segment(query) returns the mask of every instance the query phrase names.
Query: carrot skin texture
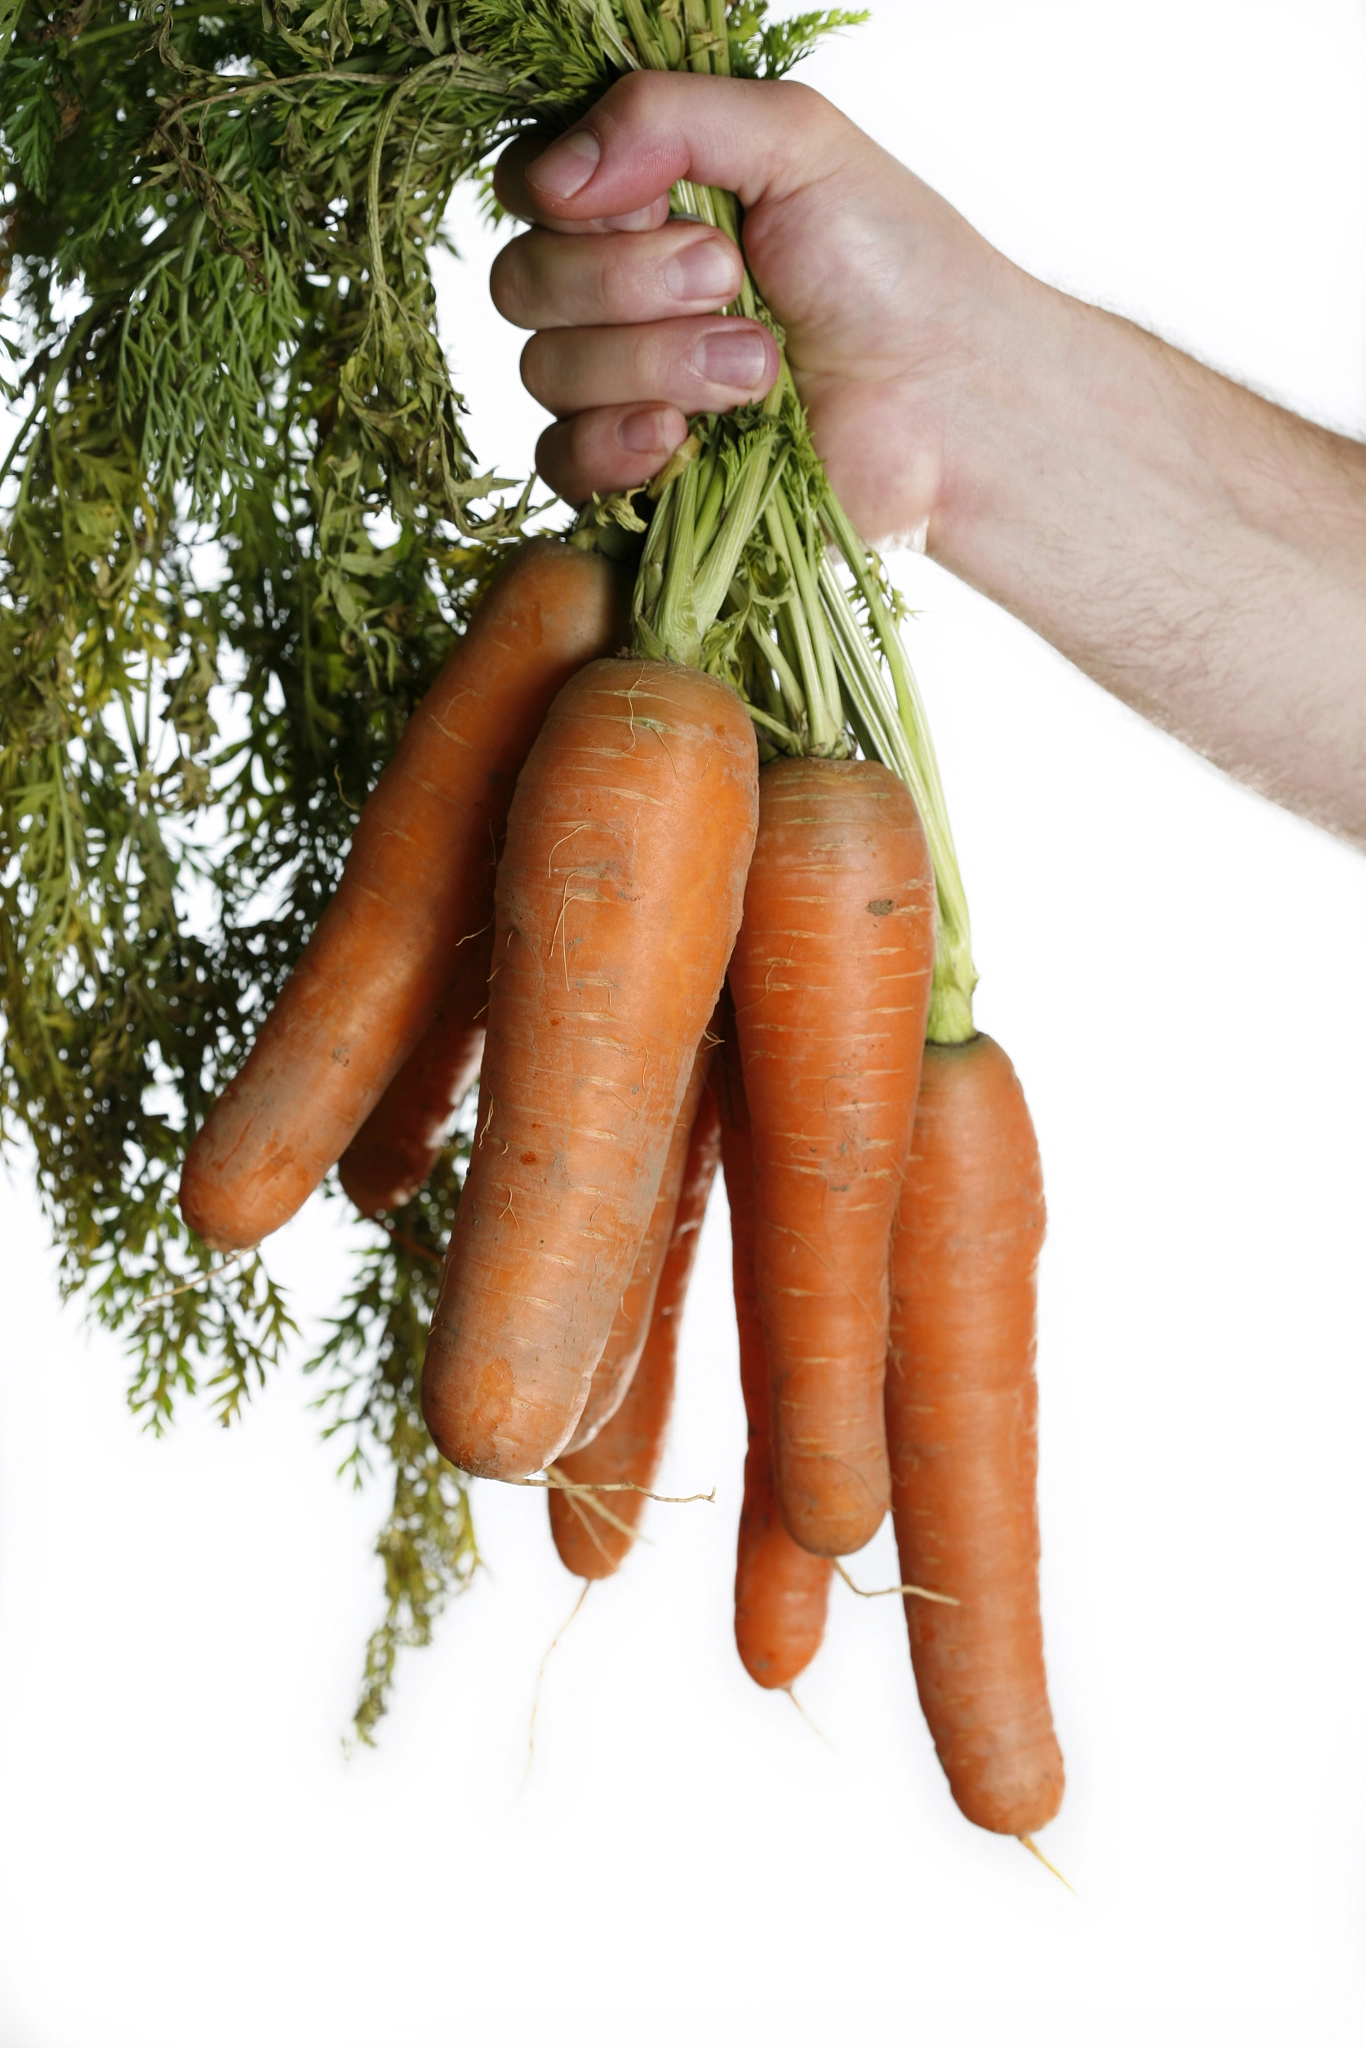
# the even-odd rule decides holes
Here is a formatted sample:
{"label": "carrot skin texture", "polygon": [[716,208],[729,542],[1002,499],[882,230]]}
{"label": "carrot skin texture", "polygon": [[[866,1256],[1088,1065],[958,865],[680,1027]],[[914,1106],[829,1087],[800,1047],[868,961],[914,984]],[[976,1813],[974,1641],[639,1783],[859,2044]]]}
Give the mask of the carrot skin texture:
{"label": "carrot skin texture", "polygon": [[735,1586],[735,1638],[740,1658],[751,1678],[764,1689],[788,1689],[812,1661],[823,1640],[832,1568],[828,1559],[801,1549],[787,1532],[777,1508],[773,1477],[769,1369],[755,1270],[755,1190],[750,1127],[732,1012],[722,1023],[723,1043],[718,1059],[718,1091],[721,1103],[721,1146],[731,1225],[733,1285],[739,1339],[740,1371],[748,1428]]}
{"label": "carrot skin texture", "polygon": [[342,880],[239,1072],[211,1110],[187,1156],[180,1189],[181,1213],[208,1245],[225,1250],[253,1246],[292,1217],[339,1157],[425,1030],[450,979],[458,942],[490,921],[493,861],[517,775],[556,692],[590,657],[616,644],[622,629],[622,580],[607,561],[558,542],[529,542],[497,577],[431,688],[411,716],[395,755],[364,806]]}
{"label": "carrot skin texture", "polygon": [[887,1510],[889,1485],[882,1405],[887,1340],[889,1243],[912,1126],[934,953],[934,883],[926,836],[905,784],[876,762],[806,759],[775,762],[761,776],[760,826],[746,893],[745,914],[729,976],[753,1135],[758,1286],[772,1382],[774,1466],[778,1501],[788,1532],[805,1548],[823,1556],[854,1552],[872,1537]]}
{"label": "carrot skin texture", "polygon": [[[670,1234],[659,1277],[649,1330],[637,1367],[619,1407],[585,1449],[560,1458],[557,1468],[576,1484],[628,1484],[649,1491],[658,1471],[673,1403],[679,1333],[702,1224],[720,1153],[719,1113],[714,1089],[704,1084],[696,1106]],[[591,1504],[553,1490],[548,1496],[552,1534],[561,1560],[570,1571],[586,1579],[605,1578],[617,1571],[633,1544],[633,1537],[594,1513]],[[603,1496],[614,1520],[634,1533],[645,1508],[645,1492],[626,1492]]]}
{"label": "carrot skin texture", "polygon": [[665,1164],[645,1235],[602,1353],[594,1369],[588,1397],[564,1456],[585,1449],[615,1414],[626,1397],[649,1334],[664,1261],[669,1245],[689,1154],[691,1135],[713,1050],[706,1039],[696,1055],[672,1133]]}
{"label": "carrot skin texture", "polygon": [[992,1039],[982,1034],[960,1046],[927,1045],[918,1111],[893,1248],[891,1338],[885,1391],[894,1519],[903,1580],[955,1596],[957,1608],[908,1597],[904,1603],[918,1693],[955,1800],[968,1819],[1000,1834],[1031,1834],[1055,1816],[1064,1792],[1064,1770],[1047,1695],[1038,1589],[1037,1392],[1034,1368],[1037,1263],[1046,1224],[1037,1141],[1021,1087],[1007,1056]]}
{"label": "carrot skin texture", "polygon": [[487,1006],[492,940],[490,905],[489,929],[459,947],[457,972],[441,999],[429,1026],[339,1160],[339,1176],[343,1189],[362,1214],[369,1216],[402,1207],[422,1188],[445,1144],[457,1109],[478,1077],[485,1035],[483,1013]]}
{"label": "carrot skin texture", "polygon": [[749,718],[736,694],[707,675],[681,666],[632,659],[591,663],[557,697],[519,781],[497,880],[495,942],[477,1132],[430,1334],[423,1383],[424,1414],[435,1441],[452,1463],[480,1476],[517,1479],[542,1470],[569,1443],[646,1231],[682,1096],[734,942],[757,819],[757,750]]}

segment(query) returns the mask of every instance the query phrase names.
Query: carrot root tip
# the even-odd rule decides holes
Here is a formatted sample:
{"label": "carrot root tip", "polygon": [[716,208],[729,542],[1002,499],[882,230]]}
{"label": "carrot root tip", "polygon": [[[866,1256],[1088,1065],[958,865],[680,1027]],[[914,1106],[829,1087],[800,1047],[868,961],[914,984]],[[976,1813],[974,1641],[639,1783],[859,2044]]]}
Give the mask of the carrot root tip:
{"label": "carrot root tip", "polygon": [[1031,1836],[1023,1834],[1016,1838],[1043,1866],[1047,1870],[1075,1896],[1077,1896],[1075,1889],[1060,1871],[1043,1854]]}
{"label": "carrot root tip", "polygon": [[813,1734],[834,1753],[834,1745],[806,1711],[797,1696],[794,1685],[790,1684],[779,1689],[788,1697],[802,1719]]}
{"label": "carrot root tip", "polygon": [[530,1775],[534,1762],[534,1746],[535,1730],[543,1679],[550,1658],[564,1635],[577,1617],[591,1589],[593,1581],[585,1580],[574,1606],[570,1613],[552,1639],[542,1659],[538,1670],[528,1731],[528,1753],[526,1769],[523,1780],[523,1790]]}

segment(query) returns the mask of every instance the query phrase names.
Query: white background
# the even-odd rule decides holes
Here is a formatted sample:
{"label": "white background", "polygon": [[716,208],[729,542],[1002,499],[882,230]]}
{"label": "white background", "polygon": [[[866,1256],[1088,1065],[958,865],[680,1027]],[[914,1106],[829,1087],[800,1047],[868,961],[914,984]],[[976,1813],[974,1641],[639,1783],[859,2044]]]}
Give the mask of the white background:
{"label": "white background", "polygon": [[[142,1438],[124,1410],[118,1350],[56,1306],[50,1258],[22,1176],[0,1195],[5,1288],[0,1344],[0,2039],[7,2048],[427,2048],[449,2043],[985,2044],[1342,2044],[1363,2038],[1365,1487],[1366,861],[1232,785],[1124,712],[1016,624],[919,559],[896,567],[921,615],[912,642],[940,744],[977,925],[981,1022],[1011,1049],[1035,1109],[1050,1190],[1041,1344],[1046,1637],[1070,1792],[1044,1844],[1077,1889],[1070,1895],[1015,1845],[972,1830],[953,1809],[915,1706],[898,1607],[835,1594],[827,1646],[799,1690],[812,1722],[748,1684],[732,1649],[728,1608],[742,1441],[722,1202],[710,1214],[689,1319],[666,1491],[719,1487],[718,1505],[650,1509],[650,1544],[591,1598],[546,1671],[531,1776],[526,1745],[537,1665],[574,1599],[534,1495],[477,1489],[487,1573],[403,1670],[379,1751],[344,1761],[341,1742],[380,1585],[369,1549],[383,1504],[337,1485],[299,1374],[287,1371],[231,1435],[191,1412],[164,1444]],[[879,1],[876,21],[806,73],[1029,268],[1142,319],[1232,373],[1350,432],[1366,431],[1366,9],[1343,0]],[[515,387],[516,340],[481,303],[490,245],[465,223],[466,272],[445,277],[446,331],[489,463],[524,462],[537,422]],[[326,1312],[344,1269],[341,1207],[314,1203],[280,1243],[302,1313]],[[886,1531],[857,1564],[862,1584],[888,1584],[895,1567]]]}

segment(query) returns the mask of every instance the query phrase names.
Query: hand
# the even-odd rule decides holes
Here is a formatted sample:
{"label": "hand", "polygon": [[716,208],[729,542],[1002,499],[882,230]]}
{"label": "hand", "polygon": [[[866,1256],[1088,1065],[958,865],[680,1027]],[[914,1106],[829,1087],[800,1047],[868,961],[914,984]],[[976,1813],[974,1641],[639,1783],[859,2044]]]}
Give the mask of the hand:
{"label": "hand", "polygon": [[686,413],[731,408],[769,390],[778,365],[772,339],[755,324],[718,315],[739,284],[739,255],[712,229],[668,219],[669,187],[681,177],[735,191],[744,206],[743,246],[757,284],[786,333],[789,360],[833,485],[867,541],[907,538],[1020,617],[1122,699],[1264,793],[1366,846],[1366,450],[1263,401],[1127,322],[1038,283],[998,255],[945,203],[817,95],[800,86],[644,72],[620,81],[570,133],[546,149],[515,144],[498,167],[499,198],[534,227],[500,254],[491,283],[500,311],[535,332],[522,359],[526,385],[558,418],[539,446],[541,474],[570,502],[647,481],[684,437]]}
{"label": "hand", "polygon": [[495,304],[512,323],[536,330],[523,355],[523,381],[557,419],[538,445],[538,465],[545,480],[570,502],[640,484],[654,475],[686,434],[686,414],[726,410],[764,395],[778,373],[777,347],[762,325],[719,315],[740,287],[741,257],[725,236],[707,227],[668,219],[670,186],[683,176],[737,193],[745,209],[743,246],[758,287],[786,334],[789,361],[826,469],[857,527],[871,540],[924,534],[943,484],[948,408],[994,293],[1010,268],[940,199],[817,94],[801,86],[646,72],[621,80],[572,132],[544,151],[535,141],[513,144],[498,166],[496,189],[508,211],[537,225],[500,252],[490,280]]}

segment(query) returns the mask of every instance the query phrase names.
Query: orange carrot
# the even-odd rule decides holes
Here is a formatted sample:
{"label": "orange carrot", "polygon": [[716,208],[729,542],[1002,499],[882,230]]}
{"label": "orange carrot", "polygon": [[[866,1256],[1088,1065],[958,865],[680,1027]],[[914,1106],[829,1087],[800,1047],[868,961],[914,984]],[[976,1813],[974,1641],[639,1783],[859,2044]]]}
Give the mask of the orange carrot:
{"label": "orange carrot", "polygon": [[620,577],[604,559],[557,542],[537,541],[524,546],[493,583],[465,633],[413,715],[392,761],[365,805],[341,882],[238,1075],[214,1106],[189,1151],[180,1187],[181,1212],[206,1243],[221,1249],[251,1247],[290,1218],[341,1154],[427,1027],[454,970],[459,943],[490,922],[494,857],[518,772],[557,690],[590,656],[613,645],[622,634]]}
{"label": "orange carrot", "polygon": [[565,1454],[575,1454],[588,1446],[619,1408],[631,1384],[647,1338],[688,1157],[692,1131],[712,1053],[712,1042],[706,1037],[697,1053],[675,1124],[663,1172],[647,1229],[605,1346],[593,1374],[588,1398]]}
{"label": "orange carrot", "polygon": [[798,1546],[788,1533],[777,1510],[773,1480],[769,1370],[755,1271],[755,1194],[750,1125],[732,1012],[724,1010],[719,1027],[724,1039],[716,1076],[721,1107],[721,1143],[731,1228],[733,1283],[739,1338],[741,1379],[748,1429],[735,1584],[735,1636],[740,1658],[754,1682],[770,1690],[790,1687],[815,1656],[823,1637],[832,1565]]}
{"label": "orange carrot", "polygon": [[458,951],[458,969],[423,1036],[339,1160],[339,1176],[343,1189],[363,1214],[370,1216],[405,1205],[425,1183],[449,1135],[455,1114],[477,1078],[483,1049],[492,940],[491,921],[489,930],[466,941]]}
{"label": "orange carrot", "polygon": [[1000,1833],[1029,1835],[1053,1817],[1061,1801],[1065,1778],[1047,1695],[1038,1594],[1037,1393],[1034,1373],[1036,1268],[1046,1222],[1037,1142],[1019,1082],[1004,1051],[982,1034],[961,1045],[927,1045],[913,1141],[893,1245],[891,1336],[885,1396],[894,1514],[903,1581],[955,1596],[957,1607],[906,1597],[906,1617],[919,1696],[955,1800],[969,1820]]}
{"label": "orange carrot", "polygon": [[924,832],[905,783],[875,762],[808,758],[777,761],[761,777],[760,825],[730,978],[753,1134],[757,1280],[772,1383],[775,1483],[787,1531],[806,1549],[827,1556],[855,1551],[871,1538],[886,1511],[889,1485],[881,1396],[887,1345],[889,1241],[912,1124],[934,952],[934,881]]}
{"label": "orange carrot", "polygon": [[[586,1579],[608,1577],[618,1569],[630,1548],[661,1459],[673,1400],[677,1353],[682,1313],[697,1251],[700,1231],[719,1157],[720,1133],[717,1100],[711,1085],[702,1086],[691,1126],[670,1234],[659,1277],[649,1331],[637,1367],[619,1407],[586,1448],[558,1459],[557,1470],[577,1486],[623,1486],[638,1489],[575,1497],[559,1490],[549,1493],[550,1527],[560,1558],[569,1570]],[[606,1516],[594,1510],[596,1500],[608,1511]]]}
{"label": "orange carrot", "polygon": [[423,1387],[424,1414],[436,1443],[453,1463],[482,1476],[516,1479],[543,1469],[571,1439],[649,1221],[679,1105],[735,939],[757,818],[757,751],[747,711],[731,689],[695,669],[635,659],[591,664],[557,697],[518,783],[497,883],[494,957],[476,1138],[429,1339]]}

